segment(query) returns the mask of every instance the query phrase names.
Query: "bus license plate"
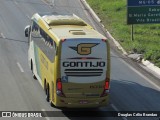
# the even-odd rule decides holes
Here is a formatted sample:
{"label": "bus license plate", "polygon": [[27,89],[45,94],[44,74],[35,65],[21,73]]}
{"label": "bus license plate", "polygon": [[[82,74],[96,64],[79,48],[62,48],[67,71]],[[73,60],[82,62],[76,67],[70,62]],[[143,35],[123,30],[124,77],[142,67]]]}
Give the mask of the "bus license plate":
{"label": "bus license plate", "polygon": [[86,100],[80,100],[80,104],[87,104],[89,102]]}

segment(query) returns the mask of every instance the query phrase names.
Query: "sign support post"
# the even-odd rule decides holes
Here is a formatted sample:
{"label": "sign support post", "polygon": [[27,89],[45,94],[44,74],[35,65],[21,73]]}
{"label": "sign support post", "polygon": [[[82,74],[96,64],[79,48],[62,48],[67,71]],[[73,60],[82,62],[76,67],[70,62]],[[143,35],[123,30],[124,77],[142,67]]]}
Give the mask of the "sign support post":
{"label": "sign support post", "polygon": [[133,23],[131,26],[131,41],[134,41],[134,32]]}

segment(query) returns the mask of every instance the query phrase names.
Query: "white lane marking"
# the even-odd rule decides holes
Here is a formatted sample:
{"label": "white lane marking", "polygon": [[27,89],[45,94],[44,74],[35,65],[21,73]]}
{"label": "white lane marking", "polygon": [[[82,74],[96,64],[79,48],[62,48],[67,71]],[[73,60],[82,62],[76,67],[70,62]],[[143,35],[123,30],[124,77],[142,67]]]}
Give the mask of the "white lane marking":
{"label": "white lane marking", "polygon": [[113,104],[110,104],[113,109],[118,112],[119,111],[117,107]]}
{"label": "white lane marking", "polygon": [[120,60],[125,64],[132,70],[143,78],[148,82],[158,89],[160,92],[160,86],[159,86],[155,83],[153,82],[148,78],[141,73],[137,70],[131,66],[126,62],[121,59]]}
{"label": "white lane marking", "polygon": [[17,64],[17,65],[22,73],[24,72],[23,68],[22,67],[18,61]]}
{"label": "white lane marking", "polygon": [[2,38],[6,39],[4,38],[6,38],[2,32],[1,34]]}
{"label": "white lane marking", "polygon": [[[47,113],[45,112],[46,110],[45,109],[41,109],[42,112],[47,116]],[[51,120],[48,118],[50,117],[45,117],[46,120]]]}
{"label": "white lane marking", "polygon": [[[114,104],[110,104],[113,109],[117,112],[119,112],[119,110]],[[127,120],[127,118],[126,117],[122,117],[123,120]]]}

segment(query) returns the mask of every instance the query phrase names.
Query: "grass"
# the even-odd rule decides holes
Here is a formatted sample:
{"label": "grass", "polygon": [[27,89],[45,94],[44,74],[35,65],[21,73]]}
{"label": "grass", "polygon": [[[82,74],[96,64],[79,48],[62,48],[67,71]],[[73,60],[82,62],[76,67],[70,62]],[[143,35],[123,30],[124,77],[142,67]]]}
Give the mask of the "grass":
{"label": "grass", "polygon": [[157,65],[159,68],[160,66],[160,25],[158,24],[144,24],[134,25],[134,41],[131,41],[131,25],[127,25],[127,1],[125,0],[87,0],[87,1],[101,19],[103,24],[104,24],[107,29],[112,35],[115,39],[119,41],[119,42],[128,53],[130,52],[134,52],[138,53],[143,54],[144,58],[145,59],[150,61]]}

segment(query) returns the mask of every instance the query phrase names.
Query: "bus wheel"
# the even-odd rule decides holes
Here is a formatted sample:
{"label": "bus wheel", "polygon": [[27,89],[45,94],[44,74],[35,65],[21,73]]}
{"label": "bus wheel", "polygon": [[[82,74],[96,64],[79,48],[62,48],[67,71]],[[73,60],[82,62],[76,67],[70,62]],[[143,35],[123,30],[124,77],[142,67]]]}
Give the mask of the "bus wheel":
{"label": "bus wheel", "polygon": [[33,63],[31,59],[31,68],[32,74],[34,79],[37,80],[37,79],[33,72]]}
{"label": "bus wheel", "polygon": [[50,98],[50,97],[49,93],[50,95],[49,90],[49,84],[48,87],[46,89],[46,101],[49,102]]}
{"label": "bus wheel", "polygon": [[46,78],[44,81],[44,89],[46,95],[47,93],[46,82]]}
{"label": "bus wheel", "polygon": [[36,77],[33,73],[33,77],[36,81],[38,79]]}
{"label": "bus wheel", "polygon": [[50,106],[53,107],[54,107],[54,103],[53,105],[52,101],[50,101]]}

